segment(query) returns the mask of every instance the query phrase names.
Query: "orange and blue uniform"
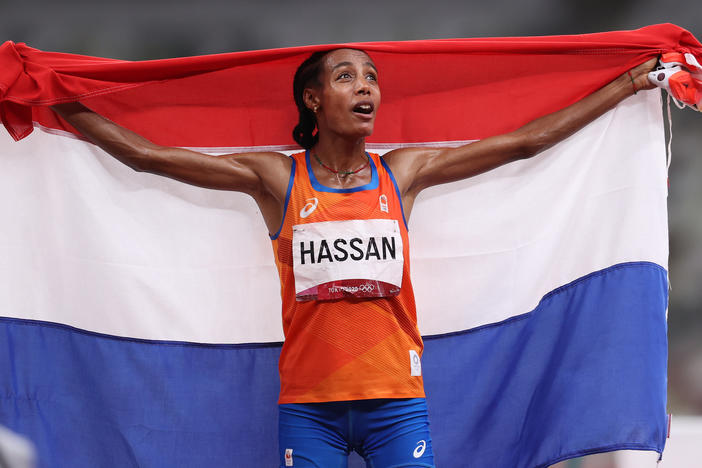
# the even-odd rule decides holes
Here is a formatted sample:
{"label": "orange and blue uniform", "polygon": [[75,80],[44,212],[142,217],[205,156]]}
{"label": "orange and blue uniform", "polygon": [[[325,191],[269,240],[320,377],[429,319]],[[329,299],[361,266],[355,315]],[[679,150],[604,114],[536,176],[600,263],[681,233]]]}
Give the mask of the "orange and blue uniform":
{"label": "orange and blue uniform", "polygon": [[346,189],[325,187],[314,177],[309,152],[294,154],[282,225],[271,238],[281,283],[283,326],[285,338],[279,364],[281,383],[279,403],[279,444],[280,466],[346,466],[346,456],[354,449],[372,466],[434,466],[421,368],[422,340],[417,327],[414,297],[410,279],[408,234],[399,191],[391,171],[377,154],[368,154],[372,180],[367,185]]}
{"label": "orange and blue uniform", "polygon": [[399,192],[393,174],[377,154],[369,154],[372,177],[368,184],[348,189],[337,189],[324,186],[318,182],[311,168],[309,152],[294,154],[283,222],[278,232],[271,237],[281,284],[283,326],[285,338],[279,365],[281,381],[280,403],[306,403],[387,398],[424,398],[420,359],[424,347],[417,326],[414,296],[410,280],[408,235]]}

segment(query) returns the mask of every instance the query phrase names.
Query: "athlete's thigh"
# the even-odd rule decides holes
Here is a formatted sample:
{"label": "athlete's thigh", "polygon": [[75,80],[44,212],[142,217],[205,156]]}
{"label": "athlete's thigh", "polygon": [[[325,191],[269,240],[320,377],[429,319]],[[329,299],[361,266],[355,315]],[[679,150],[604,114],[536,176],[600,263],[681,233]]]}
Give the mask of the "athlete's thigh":
{"label": "athlete's thigh", "polygon": [[302,468],[347,468],[349,449],[341,431],[345,426],[343,422],[344,414],[340,413],[333,404],[285,404],[279,406],[279,455],[281,468],[293,467]]}
{"label": "athlete's thigh", "polygon": [[411,399],[409,400],[389,400],[376,410],[369,413],[367,433],[363,449],[368,468],[407,468],[411,467],[434,468],[434,458],[429,428],[428,414],[425,399]]}

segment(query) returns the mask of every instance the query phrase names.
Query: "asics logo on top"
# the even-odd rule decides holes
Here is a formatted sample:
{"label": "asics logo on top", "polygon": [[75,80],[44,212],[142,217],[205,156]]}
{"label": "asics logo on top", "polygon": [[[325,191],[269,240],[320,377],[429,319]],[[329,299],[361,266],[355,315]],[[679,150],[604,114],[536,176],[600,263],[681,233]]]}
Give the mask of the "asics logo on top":
{"label": "asics logo on top", "polygon": [[315,196],[314,198],[310,198],[305,201],[307,201],[306,205],[302,208],[300,212],[300,216],[301,218],[305,218],[307,217],[314,212],[318,205],[318,200]]}
{"label": "asics logo on top", "polygon": [[413,452],[413,457],[416,458],[420,458],[424,453],[427,445],[425,440],[420,440],[417,445]]}

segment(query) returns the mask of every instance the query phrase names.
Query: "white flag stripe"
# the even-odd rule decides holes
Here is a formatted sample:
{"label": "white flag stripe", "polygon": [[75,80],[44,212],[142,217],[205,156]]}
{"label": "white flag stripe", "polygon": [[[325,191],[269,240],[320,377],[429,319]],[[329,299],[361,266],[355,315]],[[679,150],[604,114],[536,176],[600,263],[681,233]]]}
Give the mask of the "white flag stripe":
{"label": "white flag stripe", "polygon": [[[0,167],[7,183],[0,187],[0,208],[5,226],[0,233],[0,297],[4,315],[59,322],[92,331],[139,338],[223,343],[281,341],[279,283],[266,230],[254,202],[244,195],[198,188],[149,174],[135,173],[84,141],[38,131],[18,144],[3,135]],[[649,92],[635,96],[566,141],[534,159],[511,164],[472,179],[427,190],[416,203],[410,223],[413,283],[417,297],[420,328],[423,334],[452,332],[499,321],[531,310],[546,293],[583,275],[621,262],[650,260],[667,268],[667,240],[664,145],[659,93]]]}
{"label": "white flag stripe", "polygon": [[[650,92],[632,97],[570,138],[536,158],[507,165],[472,179],[427,190],[417,202],[409,225],[412,256],[412,274],[418,306],[419,326],[423,334],[445,333],[497,322],[532,310],[545,294],[582,276],[622,262],[645,261],[656,263],[667,269],[668,251],[666,168],[660,93]],[[445,283],[437,284],[437,275]]]}

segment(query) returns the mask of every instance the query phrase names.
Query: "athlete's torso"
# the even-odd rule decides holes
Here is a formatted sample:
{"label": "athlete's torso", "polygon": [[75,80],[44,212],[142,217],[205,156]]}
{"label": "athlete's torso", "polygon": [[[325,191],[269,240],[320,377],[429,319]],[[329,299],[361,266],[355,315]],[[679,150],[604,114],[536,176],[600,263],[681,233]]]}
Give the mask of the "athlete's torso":
{"label": "athlete's torso", "polygon": [[349,189],[335,189],[320,185],[309,166],[309,152],[293,155],[293,165],[284,218],[279,231],[271,237],[281,282],[285,339],[279,365],[281,381],[280,403],[295,403],[383,398],[412,398],[424,396],[420,362],[423,346],[416,324],[416,312],[409,271],[409,242],[399,193],[389,170],[378,155],[370,155],[371,181],[365,185]]}

